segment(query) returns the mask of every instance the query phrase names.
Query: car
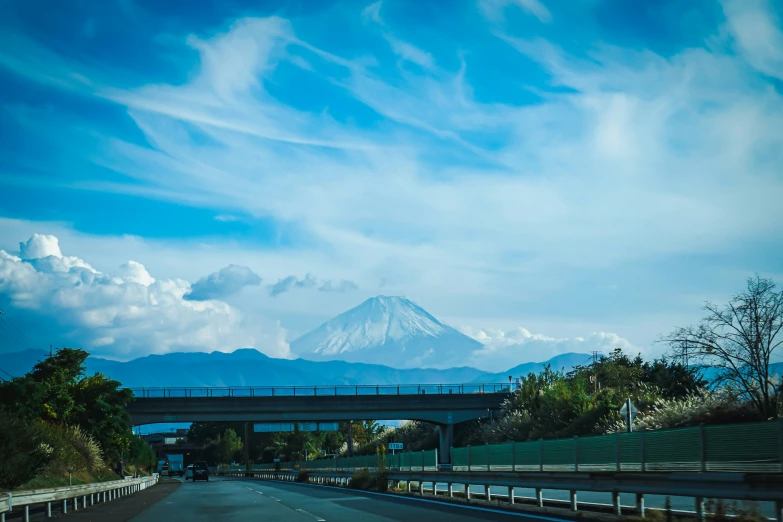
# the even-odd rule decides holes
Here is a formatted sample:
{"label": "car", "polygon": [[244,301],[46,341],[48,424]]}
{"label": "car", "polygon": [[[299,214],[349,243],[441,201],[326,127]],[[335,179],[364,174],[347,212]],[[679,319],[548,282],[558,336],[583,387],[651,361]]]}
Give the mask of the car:
{"label": "car", "polygon": [[209,470],[206,462],[202,461],[198,461],[193,464],[193,475],[192,479],[194,483],[196,480],[200,480],[209,481]]}
{"label": "car", "polygon": [[195,465],[191,464],[187,466],[185,473],[185,480],[192,479],[193,479],[193,470],[194,466]]}

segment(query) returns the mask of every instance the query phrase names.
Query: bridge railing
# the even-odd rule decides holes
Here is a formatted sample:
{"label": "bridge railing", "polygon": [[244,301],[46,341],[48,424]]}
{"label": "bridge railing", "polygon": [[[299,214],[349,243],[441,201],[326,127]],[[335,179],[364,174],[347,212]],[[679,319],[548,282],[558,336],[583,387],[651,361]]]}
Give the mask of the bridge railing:
{"label": "bridge railing", "polygon": [[226,397],[315,396],[357,396],[380,395],[427,395],[494,393],[511,393],[511,386],[506,383],[473,383],[469,384],[420,384],[386,385],[326,385],[304,386],[196,387],[157,387],[131,388],[131,392],[138,398],[183,398]]}

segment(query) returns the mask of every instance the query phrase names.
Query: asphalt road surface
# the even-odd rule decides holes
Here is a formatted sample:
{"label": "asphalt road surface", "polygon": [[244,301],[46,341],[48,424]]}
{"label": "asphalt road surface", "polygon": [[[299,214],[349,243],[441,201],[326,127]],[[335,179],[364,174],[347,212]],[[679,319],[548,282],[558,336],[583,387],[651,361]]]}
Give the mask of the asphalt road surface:
{"label": "asphalt road surface", "polygon": [[[539,520],[546,517],[527,517],[523,515],[498,512],[390,496],[376,495],[350,490],[283,482],[228,479],[212,476],[208,482],[195,482],[187,481],[169,495],[132,518],[132,522],[212,522],[216,521],[237,522],[311,522],[315,521],[330,522],[432,522],[519,521],[525,518]],[[551,522],[558,519],[546,518]]]}

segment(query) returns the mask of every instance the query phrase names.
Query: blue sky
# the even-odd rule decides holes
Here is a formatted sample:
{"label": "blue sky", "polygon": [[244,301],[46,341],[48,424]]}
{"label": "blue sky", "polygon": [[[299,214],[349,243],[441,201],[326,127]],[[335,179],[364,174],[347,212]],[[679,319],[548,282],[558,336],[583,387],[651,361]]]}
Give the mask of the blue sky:
{"label": "blue sky", "polygon": [[[610,342],[657,354],[656,336],[698,318],[703,300],[726,301],[755,272],[780,281],[783,226],[783,6],[767,1],[476,0],[447,2],[207,1],[83,1],[67,4],[36,1],[2,3],[0,18],[0,248],[8,252],[0,278],[0,306],[13,312],[35,345],[79,343],[105,356],[125,357],[177,349],[226,350],[245,344],[285,357],[288,340],[374,294],[406,295],[441,319],[485,339],[494,356],[512,363],[548,358],[558,349],[507,347],[520,327],[550,339],[588,338],[593,332],[611,332]],[[37,233],[58,237],[34,240],[27,249],[61,256],[66,273],[87,263],[107,288],[61,298],[75,281],[22,261],[19,244]],[[153,326],[163,304],[170,297],[170,329]],[[144,295],[127,296],[129,282],[145,286]]]}

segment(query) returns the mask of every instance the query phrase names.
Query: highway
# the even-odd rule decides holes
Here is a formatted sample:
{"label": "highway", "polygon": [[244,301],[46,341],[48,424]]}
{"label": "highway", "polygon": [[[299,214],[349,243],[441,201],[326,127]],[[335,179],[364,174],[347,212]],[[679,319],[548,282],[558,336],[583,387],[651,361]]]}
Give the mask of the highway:
{"label": "highway", "polygon": [[[477,508],[463,507],[405,498],[377,495],[351,490],[292,483],[211,477],[208,482],[186,482],[165,498],[147,508],[131,520],[135,522],[158,522],[162,520],[197,522],[230,521],[243,522],[252,521],[275,522],[311,522],[315,521],[336,522],[356,521],[367,522],[448,522],[499,521],[542,520],[539,516],[532,517]],[[555,518],[544,518],[551,521],[559,520]]]}

